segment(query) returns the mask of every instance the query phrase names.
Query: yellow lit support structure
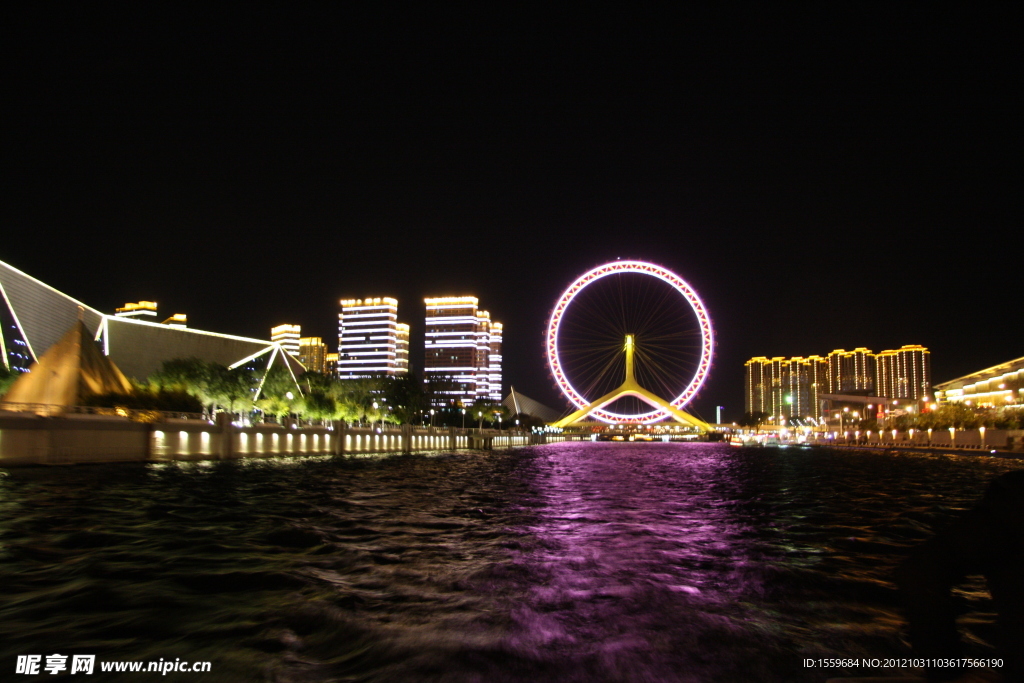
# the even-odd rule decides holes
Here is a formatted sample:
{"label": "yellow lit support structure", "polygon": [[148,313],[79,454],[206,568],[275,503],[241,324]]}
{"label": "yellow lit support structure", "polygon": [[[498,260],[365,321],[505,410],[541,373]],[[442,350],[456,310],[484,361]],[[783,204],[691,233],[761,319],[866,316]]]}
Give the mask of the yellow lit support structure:
{"label": "yellow lit support structure", "polygon": [[635,348],[633,335],[626,335],[624,348],[625,354],[625,380],[619,387],[599,398],[583,408],[554,423],[554,427],[564,427],[578,422],[582,420],[594,411],[600,409],[618,399],[625,396],[634,396],[654,407],[665,411],[679,422],[683,424],[695,427],[702,432],[712,431],[710,425],[673,406],[667,401],[640,386],[634,377],[634,354]]}

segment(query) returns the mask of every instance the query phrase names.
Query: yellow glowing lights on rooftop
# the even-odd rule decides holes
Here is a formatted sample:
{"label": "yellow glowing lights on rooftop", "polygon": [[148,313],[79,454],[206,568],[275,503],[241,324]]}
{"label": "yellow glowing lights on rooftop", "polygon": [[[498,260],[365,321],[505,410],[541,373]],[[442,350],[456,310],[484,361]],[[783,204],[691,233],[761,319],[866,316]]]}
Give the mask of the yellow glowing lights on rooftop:
{"label": "yellow glowing lights on rooftop", "polygon": [[301,325],[283,324],[272,328],[271,331],[272,335],[280,335],[292,333],[297,335],[301,333]]}
{"label": "yellow glowing lights on rooftop", "polygon": [[430,306],[452,304],[478,305],[479,301],[477,297],[471,296],[461,296],[457,297],[429,297],[424,299],[425,305]]}
{"label": "yellow glowing lights on rooftop", "polygon": [[355,299],[346,299],[340,300],[340,305],[344,307],[361,306],[392,306],[397,307],[398,303],[397,300],[391,297],[375,297],[377,298]]}
{"label": "yellow glowing lights on rooftop", "polygon": [[116,314],[117,313],[136,311],[157,311],[157,302],[147,301],[141,301],[136,303],[125,303],[124,307],[115,309]]}

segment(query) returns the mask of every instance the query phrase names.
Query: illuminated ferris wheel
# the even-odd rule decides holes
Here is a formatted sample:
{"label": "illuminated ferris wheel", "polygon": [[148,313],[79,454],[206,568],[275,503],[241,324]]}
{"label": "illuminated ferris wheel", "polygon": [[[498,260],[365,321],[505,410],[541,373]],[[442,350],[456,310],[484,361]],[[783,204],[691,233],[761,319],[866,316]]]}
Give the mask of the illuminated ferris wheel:
{"label": "illuminated ferris wheel", "polygon": [[555,424],[562,427],[589,416],[602,422],[645,424],[669,417],[706,431],[708,424],[682,411],[704,384],[711,364],[714,336],[710,317],[696,292],[681,277],[662,267],[642,261],[615,261],[586,272],[567,288],[555,306],[548,327],[546,348],[549,365],[558,387],[578,410]]}

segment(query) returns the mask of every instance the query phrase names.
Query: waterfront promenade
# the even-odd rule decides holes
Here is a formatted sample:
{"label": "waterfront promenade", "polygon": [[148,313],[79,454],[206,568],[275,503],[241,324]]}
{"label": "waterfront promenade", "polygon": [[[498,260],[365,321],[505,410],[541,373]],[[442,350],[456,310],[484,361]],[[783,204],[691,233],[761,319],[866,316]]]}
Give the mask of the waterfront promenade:
{"label": "waterfront promenade", "polygon": [[220,413],[214,421],[199,416],[189,419],[159,416],[159,421],[145,422],[134,420],[132,415],[70,414],[54,416],[42,416],[27,412],[0,412],[0,466],[81,464],[112,462],[163,462],[197,460],[228,460],[240,458],[321,455],[345,455],[503,448],[546,442],[544,435],[501,430],[403,425],[350,426],[342,422],[326,424],[303,424],[293,421],[245,425],[232,422],[228,414]]}

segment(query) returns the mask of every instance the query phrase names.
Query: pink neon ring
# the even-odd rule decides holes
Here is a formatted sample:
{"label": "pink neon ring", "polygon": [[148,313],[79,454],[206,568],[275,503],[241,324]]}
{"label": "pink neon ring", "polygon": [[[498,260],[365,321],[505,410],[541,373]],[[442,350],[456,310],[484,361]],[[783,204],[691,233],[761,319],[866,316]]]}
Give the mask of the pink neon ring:
{"label": "pink neon ring", "polygon": [[[561,366],[558,353],[558,333],[562,318],[574,298],[584,287],[605,276],[620,273],[637,273],[653,276],[669,284],[687,300],[696,315],[701,331],[701,354],[696,373],[682,393],[669,403],[681,409],[694,397],[704,383],[710,368],[714,336],[710,318],[702,302],[695,292],[682,278],[659,266],[641,261],[616,261],[598,267],[584,274],[568,287],[554,308],[549,324],[547,338],[547,353],[549,365],[556,381],[564,394],[580,410],[590,404],[569,382]],[[622,415],[603,410],[596,410],[590,414],[597,419],[607,423],[650,423],[667,416],[666,411],[658,410],[636,415]]]}

